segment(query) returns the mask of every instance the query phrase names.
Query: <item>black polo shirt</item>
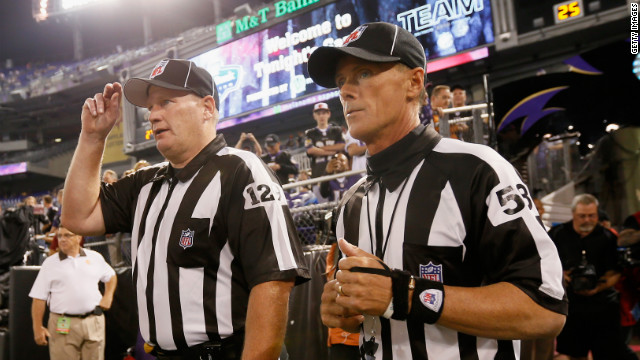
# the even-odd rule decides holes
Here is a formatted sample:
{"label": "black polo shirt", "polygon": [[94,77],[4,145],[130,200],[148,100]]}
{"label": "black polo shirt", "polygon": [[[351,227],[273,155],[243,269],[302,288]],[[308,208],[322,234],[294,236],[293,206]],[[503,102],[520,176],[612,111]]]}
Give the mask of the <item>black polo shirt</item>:
{"label": "black polo shirt", "polygon": [[[570,270],[580,264],[582,257],[582,250],[584,250],[588,263],[594,264],[598,278],[602,277],[606,272],[611,270],[618,271],[622,270],[618,265],[618,261],[616,236],[610,231],[597,224],[593,231],[583,238],[574,230],[572,221],[554,226],[548,233],[556,245],[562,264],[564,270]],[[596,304],[609,303],[617,301],[617,292],[613,287],[600,292],[592,296],[584,296],[576,294],[569,288],[567,292],[571,306],[575,307],[578,303],[589,304]]]}

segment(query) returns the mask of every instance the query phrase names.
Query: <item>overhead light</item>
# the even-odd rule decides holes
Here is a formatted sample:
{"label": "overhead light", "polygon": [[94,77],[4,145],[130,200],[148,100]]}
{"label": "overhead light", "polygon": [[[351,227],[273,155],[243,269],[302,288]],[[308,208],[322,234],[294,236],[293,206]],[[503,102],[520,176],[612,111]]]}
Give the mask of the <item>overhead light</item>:
{"label": "overhead light", "polygon": [[620,126],[619,125],[615,123],[610,123],[612,124],[607,125],[605,130],[607,131],[605,132],[613,132],[618,130]]}
{"label": "overhead light", "polygon": [[586,146],[590,149],[593,149],[594,147],[594,145],[593,144],[589,144]]}
{"label": "overhead light", "polygon": [[551,138],[552,134],[548,133],[546,134],[544,134],[543,137],[544,139],[548,139]]}
{"label": "overhead light", "polygon": [[547,137],[546,136],[551,134],[546,134],[544,139],[547,141],[551,142],[564,140],[566,139],[570,139],[577,138],[581,135],[580,132],[564,132],[553,136]]}
{"label": "overhead light", "polygon": [[57,138],[53,140],[55,141],[53,142],[59,143],[63,140],[61,138]]}
{"label": "overhead light", "polygon": [[566,128],[569,130],[573,130],[574,128],[574,126],[572,125],[570,125]]}

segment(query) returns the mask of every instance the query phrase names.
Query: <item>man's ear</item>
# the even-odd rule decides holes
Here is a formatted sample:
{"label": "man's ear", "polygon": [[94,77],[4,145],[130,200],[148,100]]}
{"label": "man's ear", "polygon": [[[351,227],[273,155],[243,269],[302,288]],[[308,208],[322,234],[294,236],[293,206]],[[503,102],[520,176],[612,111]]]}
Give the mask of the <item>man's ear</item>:
{"label": "man's ear", "polygon": [[208,120],[213,119],[215,114],[216,108],[215,100],[214,100],[213,96],[209,95],[206,95],[202,100],[203,100],[204,108],[204,115],[206,120]]}
{"label": "man's ear", "polygon": [[407,96],[413,99],[419,97],[422,91],[424,84],[424,69],[418,67],[410,70],[410,76],[409,81],[410,81],[408,89]]}

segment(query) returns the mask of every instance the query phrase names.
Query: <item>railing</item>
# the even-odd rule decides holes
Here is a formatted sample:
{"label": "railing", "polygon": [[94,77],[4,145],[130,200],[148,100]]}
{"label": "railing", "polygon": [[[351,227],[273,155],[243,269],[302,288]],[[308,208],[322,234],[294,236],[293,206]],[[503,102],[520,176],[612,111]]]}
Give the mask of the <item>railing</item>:
{"label": "railing", "polygon": [[[493,130],[489,127],[490,114],[485,113],[488,107],[486,103],[482,103],[480,104],[470,105],[454,108],[443,109],[442,111],[444,115],[443,120],[439,124],[439,131],[442,136],[447,137],[451,137],[450,125],[465,124],[471,122],[471,126],[460,134],[455,134],[459,137],[463,137],[463,140],[480,144],[489,145],[490,134],[489,132]],[[467,112],[472,111],[472,115],[459,118],[452,119],[450,115],[459,112]]]}

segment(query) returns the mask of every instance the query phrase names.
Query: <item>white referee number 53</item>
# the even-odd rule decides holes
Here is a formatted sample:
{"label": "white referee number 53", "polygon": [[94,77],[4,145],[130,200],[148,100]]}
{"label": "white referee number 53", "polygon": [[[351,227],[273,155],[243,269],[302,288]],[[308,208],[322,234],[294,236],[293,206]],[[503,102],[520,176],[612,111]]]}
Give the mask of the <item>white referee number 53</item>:
{"label": "white referee number 53", "polygon": [[249,209],[267,205],[273,202],[281,203],[284,199],[281,187],[277,184],[273,183],[267,184],[264,183],[260,184],[253,183],[246,186],[243,192],[245,200],[245,209]]}

